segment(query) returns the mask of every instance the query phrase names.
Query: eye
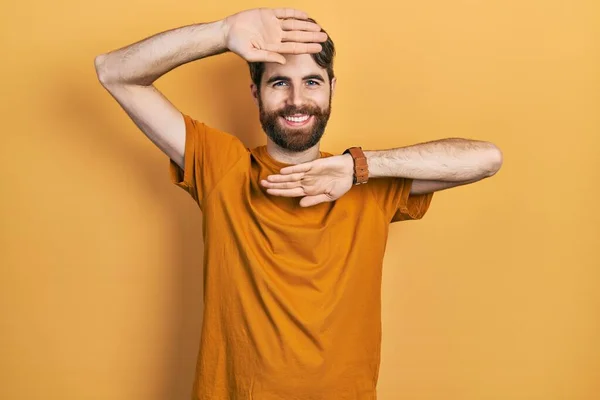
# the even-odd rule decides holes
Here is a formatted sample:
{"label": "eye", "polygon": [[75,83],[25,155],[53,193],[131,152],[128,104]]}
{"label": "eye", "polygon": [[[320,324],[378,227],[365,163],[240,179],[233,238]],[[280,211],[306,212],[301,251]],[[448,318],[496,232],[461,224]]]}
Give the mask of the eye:
{"label": "eye", "polygon": [[281,84],[285,84],[287,83],[283,81],[279,81],[275,83],[274,82],[273,87],[276,87],[280,85]]}
{"label": "eye", "polygon": [[316,84],[314,85],[319,85],[319,82],[318,82],[314,80],[309,80],[306,82],[310,84],[308,85],[311,86],[315,86],[311,84],[310,83]]}

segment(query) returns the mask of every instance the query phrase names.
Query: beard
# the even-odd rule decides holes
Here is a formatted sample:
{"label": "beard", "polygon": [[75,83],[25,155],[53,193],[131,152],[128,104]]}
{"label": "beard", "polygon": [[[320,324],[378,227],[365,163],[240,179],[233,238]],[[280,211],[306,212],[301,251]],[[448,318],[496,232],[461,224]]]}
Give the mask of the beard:
{"label": "beard", "polygon": [[[278,110],[270,111],[265,110],[259,93],[259,103],[260,121],[264,131],[270,139],[280,147],[291,152],[302,152],[316,145],[320,140],[324,133],[331,111],[331,95],[329,99],[328,109],[323,109],[315,105],[308,104],[298,107],[290,105]],[[306,126],[300,127],[287,127],[280,117],[290,116],[295,114],[307,115],[313,119]]]}

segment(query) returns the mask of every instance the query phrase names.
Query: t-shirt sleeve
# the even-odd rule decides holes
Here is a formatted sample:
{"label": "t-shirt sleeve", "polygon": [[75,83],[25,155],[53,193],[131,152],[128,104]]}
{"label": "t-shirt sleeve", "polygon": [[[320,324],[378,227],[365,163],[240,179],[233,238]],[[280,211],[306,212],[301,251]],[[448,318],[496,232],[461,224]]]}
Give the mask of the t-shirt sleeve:
{"label": "t-shirt sleeve", "polygon": [[409,178],[387,177],[370,179],[366,184],[370,189],[373,194],[385,217],[390,223],[407,220],[415,220],[420,219],[424,216],[428,209],[432,199],[433,193],[422,194],[418,195],[411,195],[410,192],[413,180]]}
{"label": "t-shirt sleeve", "polygon": [[204,199],[210,194],[212,190],[232,167],[247,153],[247,149],[241,141],[235,136],[210,127],[192,118],[186,114],[182,114],[184,119],[186,132],[184,158],[184,169],[180,168],[176,162],[170,159],[170,179],[176,185],[187,191],[199,205],[202,209]]}

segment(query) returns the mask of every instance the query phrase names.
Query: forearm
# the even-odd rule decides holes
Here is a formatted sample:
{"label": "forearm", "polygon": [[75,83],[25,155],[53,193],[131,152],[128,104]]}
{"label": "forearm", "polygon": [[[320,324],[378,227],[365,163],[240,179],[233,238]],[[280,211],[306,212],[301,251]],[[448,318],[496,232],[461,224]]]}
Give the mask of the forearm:
{"label": "forearm", "polygon": [[369,178],[386,177],[402,177],[425,180],[434,180],[454,182],[469,181],[475,179],[479,179],[493,175],[500,167],[502,160],[501,152],[496,146],[488,142],[455,138],[451,138],[386,150],[364,151],[367,160],[369,172]]}
{"label": "forearm", "polygon": [[195,60],[222,53],[227,51],[225,33],[222,20],[210,23],[190,25],[157,34],[125,47],[96,57],[95,64],[99,80],[106,85],[115,83],[145,85],[150,85],[164,74],[177,67]]}

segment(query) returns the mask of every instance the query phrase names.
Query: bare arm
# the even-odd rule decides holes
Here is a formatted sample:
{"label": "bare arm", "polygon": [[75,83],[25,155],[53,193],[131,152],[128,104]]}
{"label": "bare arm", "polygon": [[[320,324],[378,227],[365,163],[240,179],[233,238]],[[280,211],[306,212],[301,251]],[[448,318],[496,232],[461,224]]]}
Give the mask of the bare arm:
{"label": "bare arm", "polygon": [[475,182],[493,175],[499,170],[502,164],[502,153],[494,144],[483,141],[454,138],[449,138],[410,146],[386,150],[370,151],[364,151],[368,165],[370,178],[385,177],[404,177],[413,179],[411,194],[421,194],[449,188]]}
{"label": "bare arm", "polygon": [[[475,182],[493,175],[499,170],[502,164],[502,153],[494,144],[482,141],[450,138],[404,147],[385,150],[364,151],[368,166],[369,178],[395,177],[412,179],[411,194],[425,194]],[[319,159],[282,168],[278,174],[270,175],[260,183],[272,195],[290,197],[306,196],[298,203],[304,207],[315,205],[323,202],[336,200],[350,190],[353,184],[354,162],[351,154],[343,154]]]}
{"label": "bare arm", "polygon": [[160,33],[128,46],[96,57],[95,62],[98,79],[145,135],[173,160],[183,168],[183,158],[185,142],[185,126],[180,111],[152,84],[162,75],[181,65],[206,57],[226,52],[223,21],[204,24],[192,25]]}
{"label": "bare arm", "polygon": [[185,125],[180,111],[152,84],[162,75],[181,65],[230,50],[248,61],[285,62],[284,54],[318,53],[321,49],[319,42],[326,42],[327,36],[318,25],[307,21],[308,14],[294,9],[275,9],[261,8],[237,13],[219,21],[186,26],[160,33],[120,49],[96,57],[95,64],[98,79],[147,137],[183,169],[185,144]]}

